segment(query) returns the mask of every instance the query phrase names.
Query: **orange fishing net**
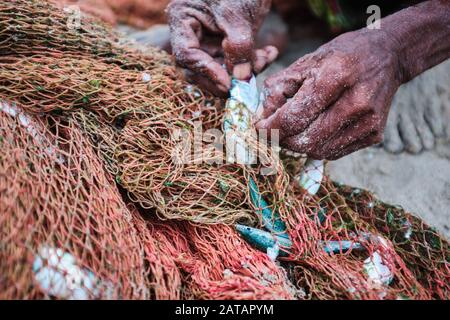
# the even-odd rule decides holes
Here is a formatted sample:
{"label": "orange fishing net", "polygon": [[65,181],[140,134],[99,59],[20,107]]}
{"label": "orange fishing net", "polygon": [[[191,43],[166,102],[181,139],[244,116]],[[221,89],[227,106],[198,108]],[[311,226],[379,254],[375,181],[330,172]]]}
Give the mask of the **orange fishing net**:
{"label": "orange fishing net", "polygon": [[[276,174],[264,177],[258,175],[263,165],[248,166],[219,162],[221,152],[211,148],[208,138],[198,139],[195,132],[222,127],[222,102],[183,82],[167,54],[150,47],[145,55],[127,48],[109,29],[85,17],[75,29],[68,23],[68,15],[43,1],[15,0],[0,3],[0,141],[4,151],[0,157],[0,205],[1,211],[0,296],[6,298],[110,299],[153,298],[261,299],[412,298],[449,298],[449,243],[418,219],[379,202],[366,192],[335,185],[325,177],[318,195],[311,195],[300,187],[294,177],[302,168],[304,161],[286,156],[281,160],[268,148],[257,146],[275,164]],[[262,228],[262,222],[253,205],[248,185],[253,179],[272,210],[285,221],[292,244],[288,255],[275,262],[266,254],[247,244],[233,228],[236,222]],[[184,141],[204,147],[182,164],[174,156],[180,146],[180,135]],[[346,243],[359,244],[352,249],[344,247]]]}
{"label": "orange fishing net", "polygon": [[[134,215],[121,198],[119,191],[110,175],[106,173],[87,140],[73,122],[56,124],[51,117],[38,117],[22,112],[17,106],[2,102],[0,115],[2,144],[3,150],[0,163],[1,227],[2,250],[1,254],[1,298],[36,298],[59,291],[61,298],[78,297],[93,298],[122,297],[145,298],[150,296],[150,284],[149,271],[143,256],[144,246],[133,222]],[[64,251],[72,255],[65,260],[75,259],[73,268],[68,267],[71,284],[66,288],[51,288],[52,272],[47,268],[64,269],[58,259],[63,259]],[[85,292],[71,292],[81,280],[92,281],[91,288]],[[96,275],[91,280],[87,275],[92,272]],[[151,263],[160,265],[156,259]]]}
{"label": "orange fishing net", "polygon": [[153,298],[165,299],[190,298],[231,298],[236,297],[247,298],[292,298],[294,290],[288,282],[284,271],[273,263],[264,253],[253,251],[230,227],[217,225],[206,229],[183,223],[164,223],[144,219],[133,205],[126,205],[112,176],[104,170],[101,162],[73,118],[58,120],[49,115],[40,117],[24,112],[16,105],[3,102],[0,107],[1,141],[3,150],[0,163],[1,224],[1,298],[35,298],[52,297],[72,299]]}

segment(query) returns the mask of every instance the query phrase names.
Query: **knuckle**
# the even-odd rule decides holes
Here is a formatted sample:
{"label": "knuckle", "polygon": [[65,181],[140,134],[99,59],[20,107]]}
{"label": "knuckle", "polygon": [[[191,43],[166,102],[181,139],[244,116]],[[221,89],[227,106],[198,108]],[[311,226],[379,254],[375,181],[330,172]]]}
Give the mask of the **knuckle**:
{"label": "knuckle", "polygon": [[354,69],[352,68],[353,64],[352,61],[353,57],[348,54],[339,52],[334,52],[332,56],[326,61],[333,62],[327,65],[329,66],[336,71],[339,71],[340,74],[348,74],[352,72],[350,71]]}
{"label": "knuckle", "polygon": [[264,82],[264,90],[271,94],[270,95],[275,97],[279,97],[283,96],[285,89],[286,86],[282,76],[276,74],[267,78]]}
{"label": "knuckle", "polygon": [[245,32],[233,32],[233,35],[228,37],[224,43],[224,50],[233,55],[231,56],[247,56],[251,54],[253,47],[253,36]]}
{"label": "knuckle", "polygon": [[252,43],[252,37],[244,34],[239,34],[241,35],[236,34],[228,40],[229,45],[232,45],[236,50],[243,49],[247,49]]}
{"label": "knuckle", "polygon": [[241,27],[243,26],[232,29],[233,32],[229,32],[227,35],[227,39],[232,43],[237,46],[244,46],[248,45],[248,43],[253,41],[253,36],[252,31],[250,27]]}

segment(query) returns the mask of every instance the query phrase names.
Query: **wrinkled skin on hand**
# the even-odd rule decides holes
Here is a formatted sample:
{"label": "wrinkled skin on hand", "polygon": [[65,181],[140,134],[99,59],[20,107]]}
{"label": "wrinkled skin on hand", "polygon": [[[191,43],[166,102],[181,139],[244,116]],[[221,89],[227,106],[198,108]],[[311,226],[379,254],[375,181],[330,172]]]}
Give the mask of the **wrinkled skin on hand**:
{"label": "wrinkled skin on hand", "polygon": [[294,151],[305,153],[316,159],[336,159],[362,148],[380,142],[393,96],[400,84],[409,81],[432,66],[450,58],[450,0],[428,0],[381,19],[381,30],[370,30],[366,28],[342,35],[291,65],[288,69],[273,76],[266,81],[266,98],[263,120],[256,124],[259,128],[280,130],[280,143]]}
{"label": "wrinkled skin on hand", "polygon": [[390,104],[395,93],[402,81],[398,57],[390,46],[386,34],[363,29],[344,34],[319,48],[316,52],[306,55],[284,70],[268,78],[265,83],[265,96],[263,118],[256,126],[261,129],[279,129],[281,144],[291,150],[306,154],[316,159],[336,159],[364,147],[381,142]]}
{"label": "wrinkled skin on hand", "polygon": [[272,46],[267,46],[261,49],[255,49],[255,36],[265,17],[270,10],[271,0],[174,0],[168,5],[167,12],[168,20],[171,31],[171,41],[172,49],[178,63],[190,71],[191,79],[206,89],[218,95],[226,95],[231,85],[231,74],[235,77],[242,80],[249,78],[252,72],[259,72],[275,59],[278,53],[277,49]]}

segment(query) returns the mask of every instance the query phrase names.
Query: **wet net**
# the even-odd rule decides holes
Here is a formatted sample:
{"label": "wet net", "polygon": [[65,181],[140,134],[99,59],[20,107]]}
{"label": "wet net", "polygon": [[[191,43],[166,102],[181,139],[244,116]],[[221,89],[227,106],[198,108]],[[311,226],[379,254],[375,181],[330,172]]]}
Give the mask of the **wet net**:
{"label": "wet net", "polygon": [[[70,22],[70,16],[44,1],[15,0],[0,3],[0,141],[3,151],[0,157],[0,287],[0,298],[114,299],[339,299],[424,299],[449,297],[449,243],[419,219],[378,201],[368,192],[334,184],[325,177],[317,194],[306,192],[294,177],[307,168],[304,160],[285,155],[279,159],[271,149],[258,145],[263,155],[273,163],[274,174],[262,177],[263,164],[251,166],[222,162],[223,151],[212,148],[210,136],[198,137],[198,133],[222,128],[223,102],[186,83],[166,53],[150,47],[143,53],[131,50],[105,26],[85,16],[75,28]],[[285,223],[290,244],[277,259],[249,244],[236,232],[235,224],[261,228],[266,226],[252,200],[252,182]],[[183,161],[176,161],[179,154],[189,154]]]}

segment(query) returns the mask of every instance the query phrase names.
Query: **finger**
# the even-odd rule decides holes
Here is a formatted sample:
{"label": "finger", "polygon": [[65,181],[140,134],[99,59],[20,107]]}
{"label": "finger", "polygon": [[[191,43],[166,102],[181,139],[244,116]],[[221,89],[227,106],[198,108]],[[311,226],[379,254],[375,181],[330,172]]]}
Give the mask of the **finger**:
{"label": "finger", "polygon": [[432,149],[433,148],[435,143],[435,139],[430,127],[429,126],[425,119],[425,115],[423,114],[419,114],[421,115],[416,115],[415,122],[416,127],[422,143],[423,149],[428,150]]}
{"label": "finger", "polygon": [[421,141],[422,147],[423,149],[428,150],[434,147],[434,136],[432,132],[430,127],[426,121],[426,110],[428,107],[429,100],[426,94],[421,93],[423,90],[421,83],[418,83],[419,90],[411,92],[411,99],[409,107],[410,111],[412,111],[410,114],[417,132]]}
{"label": "finger", "polygon": [[398,125],[399,121],[399,110],[404,110],[403,103],[400,99],[396,96],[393,101],[389,115],[387,120],[387,124],[385,129],[383,141],[384,148],[389,152],[394,153],[398,153],[404,150],[404,146],[399,133]]}
{"label": "finger", "polygon": [[427,106],[425,112],[425,119],[431,129],[433,133],[436,137],[441,137],[444,132],[444,118],[442,117],[443,113],[443,101],[444,95],[438,95],[428,97],[427,102]]}
{"label": "finger", "polygon": [[240,80],[244,80],[246,81],[250,79],[252,75],[252,70],[251,65],[248,61],[247,63],[238,64],[233,67],[233,77]]}
{"label": "finger", "polygon": [[251,76],[252,72],[252,68],[251,64],[254,59],[254,38],[252,32],[251,26],[247,26],[238,27],[226,24],[223,28],[225,35],[222,44],[223,51],[224,53],[225,63],[229,72],[232,72],[233,76],[240,80],[248,80]]}
{"label": "finger", "polygon": [[220,91],[227,92],[231,85],[231,80],[226,70],[208,54],[200,49],[199,35],[201,34],[201,26],[198,20],[191,17],[187,17],[183,19],[177,19],[170,24],[171,32],[171,38],[172,48],[178,63],[182,66],[193,71],[201,74],[213,81]]}
{"label": "finger", "polygon": [[355,151],[361,148],[382,142],[382,129],[383,125],[381,123],[383,120],[376,115],[372,114],[368,114],[359,120],[343,128],[325,143],[318,145],[316,149],[311,152],[311,156],[320,159],[326,159],[333,160],[349,153],[349,150]]}
{"label": "finger", "polygon": [[335,153],[328,154],[322,159],[332,160],[336,160],[357,151],[379,143],[381,140],[381,136],[376,133],[371,133],[371,134],[364,138],[350,145],[346,148],[339,151]]}
{"label": "finger", "polygon": [[396,154],[402,152],[404,148],[404,145],[402,141],[399,133],[398,124],[398,119],[397,115],[393,115],[395,116],[389,117],[388,124],[385,129],[383,141],[383,145],[386,151]]}
{"label": "finger", "polygon": [[287,99],[292,98],[297,93],[306,77],[308,72],[307,71],[311,66],[311,54],[304,56],[288,67],[287,69],[280,71],[264,80],[264,88],[263,90],[264,98],[262,118],[264,119],[269,117],[287,102]]}
{"label": "finger", "polygon": [[278,50],[276,47],[272,46],[267,46],[264,48],[256,50],[254,55],[255,57],[253,63],[253,69],[256,74],[260,73],[261,72],[277,58],[278,54]]}
{"label": "finger", "polygon": [[[282,70],[271,76],[267,78],[264,82],[262,93],[264,97],[263,106],[262,119],[266,119],[276,112],[276,110],[283,106],[289,98],[292,98],[301,86],[304,79],[303,75],[294,76],[286,70]],[[261,122],[260,126],[262,129],[266,125],[265,122]]]}
{"label": "finger", "polygon": [[358,108],[355,109],[348,107],[361,105],[358,101],[358,96],[350,92],[344,97],[339,98],[345,90],[345,86],[337,80],[330,80],[321,78],[317,80],[313,78],[309,78],[303,82],[302,86],[292,99],[288,101],[280,108],[276,110],[274,114],[258,123],[258,127],[266,129],[280,129],[280,139],[291,136],[297,135],[303,131],[325,110],[335,101],[339,101],[333,106],[333,110],[325,113],[320,117],[319,122],[312,128],[309,137],[319,132],[326,133],[332,130],[336,130],[335,126],[339,125],[334,118],[346,120],[354,110],[359,111]]}
{"label": "finger", "polygon": [[415,127],[412,119],[408,113],[401,113],[399,116],[399,131],[403,141],[405,145],[406,150],[411,153],[418,153],[422,150],[422,146],[420,138]]}
{"label": "finger", "polygon": [[[294,136],[288,137],[281,143],[292,150],[301,153],[305,153],[318,159],[321,152],[333,149],[344,148],[354,140],[358,139],[362,135],[373,130],[373,124],[366,120],[368,117],[369,109],[364,107],[358,107],[350,108],[348,104],[351,99],[348,99],[355,93],[347,92],[342,98],[331,107],[323,113],[303,132]],[[330,143],[333,139],[335,143]]]}

